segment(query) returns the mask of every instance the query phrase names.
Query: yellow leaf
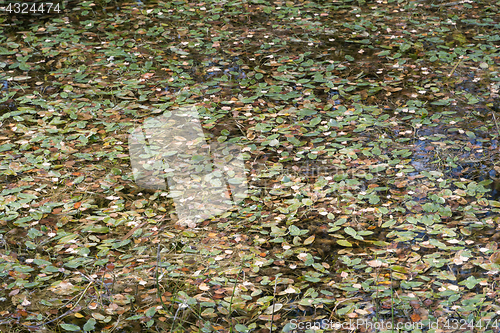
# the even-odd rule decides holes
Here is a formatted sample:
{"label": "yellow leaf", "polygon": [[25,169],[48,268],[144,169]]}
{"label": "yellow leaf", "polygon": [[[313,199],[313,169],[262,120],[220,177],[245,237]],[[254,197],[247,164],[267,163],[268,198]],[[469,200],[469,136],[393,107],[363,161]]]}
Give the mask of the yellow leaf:
{"label": "yellow leaf", "polygon": [[352,247],[352,245],[349,241],[345,240],[337,240],[337,243],[342,246],[348,247]]}
{"label": "yellow leaf", "polygon": [[304,245],[308,245],[314,242],[315,238],[315,235],[313,235],[304,240]]}

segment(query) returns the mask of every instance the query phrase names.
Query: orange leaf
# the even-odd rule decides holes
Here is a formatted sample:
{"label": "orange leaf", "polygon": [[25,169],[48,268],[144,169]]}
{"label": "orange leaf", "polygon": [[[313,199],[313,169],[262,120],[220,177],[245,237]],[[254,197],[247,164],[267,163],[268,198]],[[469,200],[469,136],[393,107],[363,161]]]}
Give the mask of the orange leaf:
{"label": "orange leaf", "polygon": [[75,210],[76,209],[80,208],[80,207],[82,204],[81,200],[80,202],[76,202],[74,205]]}
{"label": "orange leaf", "polygon": [[410,317],[413,322],[419,322],[421,319],[420,315],[416,313],[413,313]]}

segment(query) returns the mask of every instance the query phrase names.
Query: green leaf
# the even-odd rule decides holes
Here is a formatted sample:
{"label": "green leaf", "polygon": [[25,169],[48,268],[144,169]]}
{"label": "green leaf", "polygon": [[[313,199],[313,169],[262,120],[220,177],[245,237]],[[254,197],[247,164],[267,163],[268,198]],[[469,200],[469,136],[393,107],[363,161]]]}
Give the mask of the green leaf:
{"label": "green leaf", "polygon": [[356,236],[357,238],[357,233],[354,229],[350,227],[346,227],[345,229],[344,227],[344,231],[349,235],[355,238]]}
{"label": "green leaf", "polygon": [[303,108],[305,109],[301,109],[298,113],[298,115],[303,116],[310,116],[318,113],[317,112],[317,111],[307,108]]}
{"label": "green leaf", "polygon": [[302,198],[302,203],[307,206],[311,206],[313,205],[313,201],[311,199],[307,198],[303,199]]}
{"label": "green leaf", "polygon": [[59,239],[58,243],[60,244],[64,244],[68,243],[73,240],[79,237],[79,235],[77,234],[70,234],[65,236],[60,239]]}
{"label": "green leaf", "polygon": [[436,105],[441,106],[441,105],[445,106],[443,105],[448,105],[450,104],[450,100],[449,99],[443,100],[445,99],[431,102],[432,105]]}
{"label": "green leaf", "polygon": [[395,219],[391,219],[382,224],[381,228],[388,228],[396,224],[396,220]]}
{"label": "green leaf", "polygon": [[352,309],[354,305],[348,305],[348,306],[341,308],[337,310],[337,314],[340,316],[342,316],[350,312]]}
{"label": "green leaf", "polygon": [[349,241],[345,240],[337,240],[337,243],[342,246],[347,247],[352,247],[352,245]]}
{"label": "green leaf", "polygon": [[31,241],[26,241],[25,243],[26,247],[27,247],[32,250],[36,249],[36,244],[35,244]]}
{"label": "green leaf", "polygon": [[148,317],[153,317],[155,315],[156,311],[156,306],[154,306],[150,308],[145,312],[145,315]]}
{"label": "green leaf", "polygon": [[15,145],[9,144],[3,144],[5,145],[1,145],[0,148],[0,152],[8,151]]}
{"label": "green leaf", "polygon": [[380,198],[376,195],[375,194],[371,194],[369,197],[369,203],[372,204],[376,204],[380,202]]}
{"label": "green leaf", "polygon": [[236,324],[235,327],[235,329],[239,332],[245,333],[249,332],[249,328],[247,326],[240,324]]}
{"label": "green leaf", "polygon": [[272,130],[273,128],[270,124],[264,123],[260,122],[262,123],[258,123],[255,127],[256,132],[257,131],[264,132],[268,132]]}
{"label": "green leaf", "polygon": [[110,227],[100,226],[93,226],[89,229],[87,230],[83,230],[85,231],[93,233],[108,233],[110,229],[108,228]]}
{"label": "green leaf", "polygon": [[83,330],[87,332],[95,329],[96,320],[94,318],[90,318],[85,324],[83,327]]}
{"label": "green leaf", "polygon": [[290,225],[292,226],[289,226],[289,230],[291,235],[293,236],[297,236],[301,234],[300,229],[294,225]]}
{"label": "green leaf", "polygon": [[316,117],[312,119],[309,124],[312,126],[315,126],[321,122],[321,117]]}
{"label": "green leaf", "polygon": [[195,238],[197,235],[198,234],[192,231],[186,230],[182,232],[182,235],[186,237],[193,238]]}
{"label": "green leaf", "polygon": [[59,326],[67,331],[79,331],[81,330],[80,327],[72,324],[62,324]]}
{"label": "green leaf", "polygon": [[84,258],[79,258],[71,260],[64,264],[64,266],[71,268],[76,268],[82,266],[84,263]]}
{"label": "green leaf", "polygon": [[411,44],[407,43],[404,43],[400,45],[400,51],[403,52],[404,52],[411,48]]}
{"label": "green leaf", "polygon": [[380,58],[381,57],[386,56],[390,54],[390,51],[388,50],[384,50],[386,51],[383,51],[377,54]]}
{"label": "green leaf", "polygon": [[471,289],[475,287],[480,281],[475,278],[476,277],[470,276],[467,279],[459,283],[460,285],[464,285],[468,288]]}
{"label": "green leaf", "polygon": [[136,320],[141,319],[145,316],[141,314],[138,314],[127,318],[125,319],[127,320]]}
{"label": "green leaf", "polygon": [[470,138],[476,138],[476,137],[475,133],[470,131],[466,131],[466,135]]}

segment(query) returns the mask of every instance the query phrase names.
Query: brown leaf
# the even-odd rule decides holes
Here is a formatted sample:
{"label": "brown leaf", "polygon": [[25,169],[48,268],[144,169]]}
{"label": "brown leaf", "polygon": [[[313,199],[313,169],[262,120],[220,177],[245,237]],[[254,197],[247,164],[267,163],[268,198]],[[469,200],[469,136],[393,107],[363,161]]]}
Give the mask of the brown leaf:
{"label": "brown leaf", "polygon": [[489,258],[490,262],[496,264],[500,264],[500,251],[497,251],[493,253]]}
{"label": "brown leaf", "polygon": [[420,315],[416,313],[413,313],[410,317],[413,322],[419,322],[421,319]]}

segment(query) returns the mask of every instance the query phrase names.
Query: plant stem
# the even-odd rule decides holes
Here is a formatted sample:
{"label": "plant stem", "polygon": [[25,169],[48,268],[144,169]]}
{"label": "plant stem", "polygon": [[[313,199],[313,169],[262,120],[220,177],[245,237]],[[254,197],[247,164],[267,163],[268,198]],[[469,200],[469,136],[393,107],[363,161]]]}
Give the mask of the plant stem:
{"label": "plant stem", "polygon": [[452,70],[448,75],[448,77],[451,77],[458,66],[462,61],[463,58],[460,58],[456,65],[454,66]]}
{"label": "plant stem", "polygon": [[497,131],[500,137],[500,129],[498,125],[494,111],[492,109],[492,114],[497,130]]}

